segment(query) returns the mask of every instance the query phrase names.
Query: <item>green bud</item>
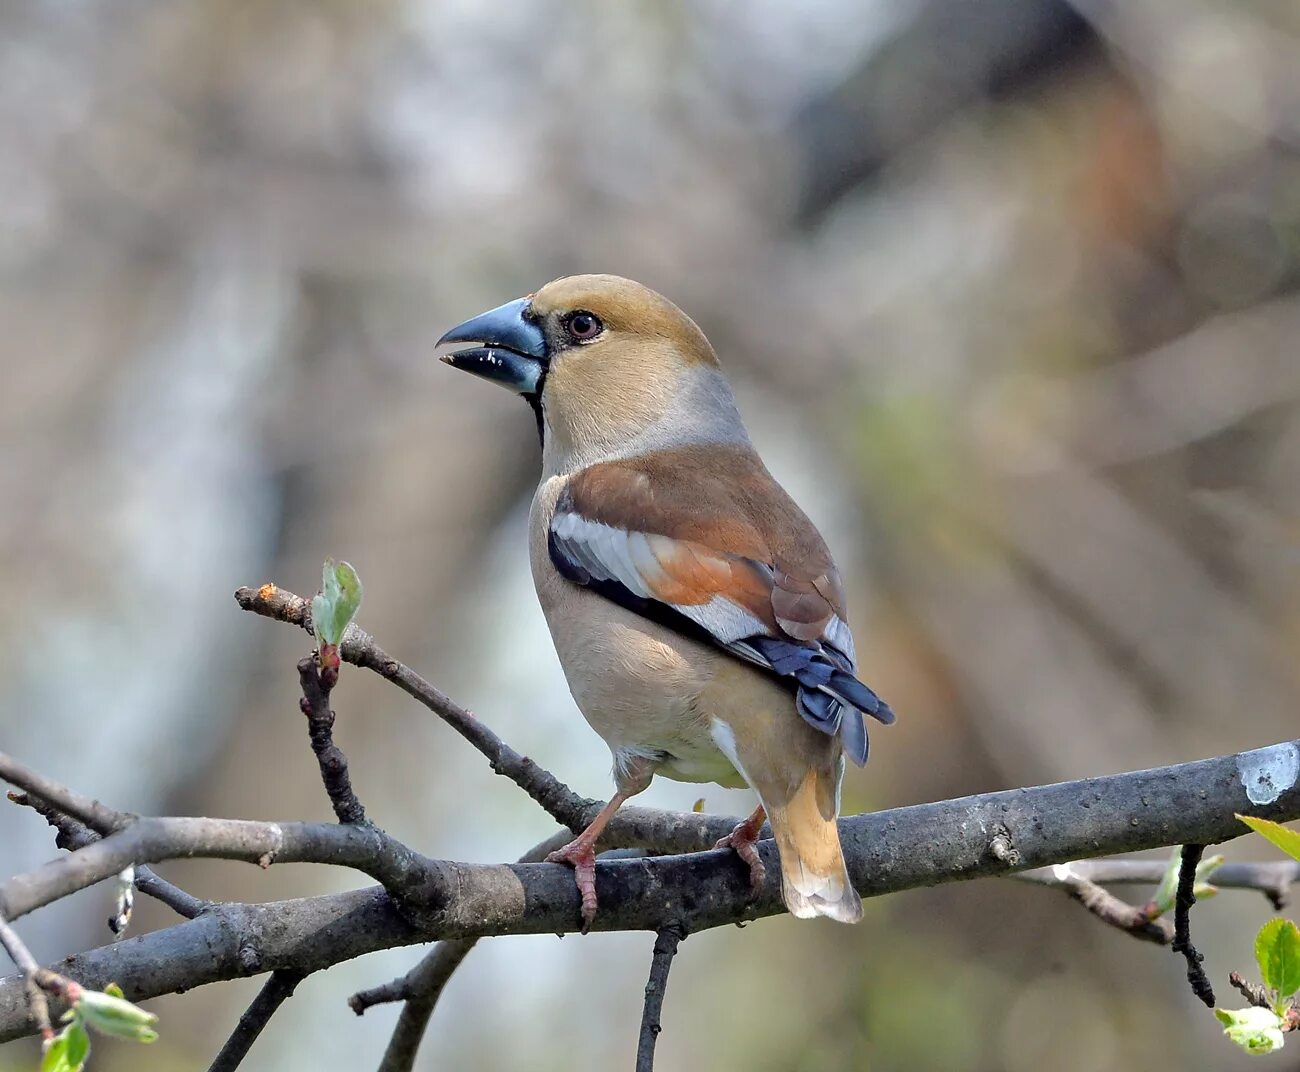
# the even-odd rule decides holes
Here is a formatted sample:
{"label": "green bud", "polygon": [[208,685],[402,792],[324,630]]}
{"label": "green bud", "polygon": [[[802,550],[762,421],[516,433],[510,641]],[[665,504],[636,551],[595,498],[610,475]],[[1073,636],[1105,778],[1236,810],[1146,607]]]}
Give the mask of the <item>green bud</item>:
{"label": "green bud", "polygon": [[1268,1008],[1250,1007],[1239,1010],[1215,1009],[1215,1015],[1224,1026],[1224,1033],[1232,1041],[1252,1055],[1261,1055],[1280,1050],[1284,1044],[1283,1032],[1284,1020]]}
{"label": "green bud", "polygon": [[148,1043],[156,1040],[157,1034],[150,1026],[157,1022],[157,1016],[113,994],[86,990],[76,1007],[79,1014],[89,1026],[104,1034],[129,1040]]}

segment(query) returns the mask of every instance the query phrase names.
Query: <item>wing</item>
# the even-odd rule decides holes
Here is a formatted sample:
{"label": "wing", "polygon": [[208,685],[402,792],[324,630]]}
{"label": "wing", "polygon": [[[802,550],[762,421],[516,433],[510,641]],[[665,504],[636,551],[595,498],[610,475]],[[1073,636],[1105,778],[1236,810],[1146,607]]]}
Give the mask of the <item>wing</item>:
{"label": "wing", "polygon": [[844,619],[842,583],[820,535],[748,450],[726,448],[728,465],[703,465],[686,450],[661,452],[638,460],[601,463],[574,475],[559,498],[548,536],[549,557],[562,575],[645,617],[727,651],[790,683],[800,715],[818,730],[841,737],[846,754],[861,766],[868,752],[863,712],[888,724],[894,717],[888,705],[856,677],[853,638]]}

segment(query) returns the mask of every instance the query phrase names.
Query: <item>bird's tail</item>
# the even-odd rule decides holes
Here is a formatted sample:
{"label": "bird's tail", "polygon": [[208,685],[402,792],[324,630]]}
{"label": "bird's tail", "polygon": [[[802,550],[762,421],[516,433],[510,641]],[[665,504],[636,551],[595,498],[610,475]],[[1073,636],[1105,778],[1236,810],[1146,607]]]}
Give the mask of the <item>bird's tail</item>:
{"label": "bird's tail", "polygon": [[836,825],[836,780],[833,772],[812,770],[787,802],[766,807],[781,860],[783,900],[792,914],[802,919],[822,915],[847,923],[859,922],[863,913],[862,904],[848,877]]}

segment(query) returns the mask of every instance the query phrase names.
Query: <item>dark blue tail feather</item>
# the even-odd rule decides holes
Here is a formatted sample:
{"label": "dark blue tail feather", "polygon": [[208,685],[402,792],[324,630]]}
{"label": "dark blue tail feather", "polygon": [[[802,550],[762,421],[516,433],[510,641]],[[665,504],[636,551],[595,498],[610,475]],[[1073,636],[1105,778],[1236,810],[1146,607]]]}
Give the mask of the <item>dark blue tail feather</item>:
{"label": "dark blue tail feather", "polygon": [[893,723],[895,716],[890,707],[872,690],[849,672],[851,665],[845,657],[830,660],[840,654],[768,637],[752,637],[743,642],[758,652],[777,674],[794,679],[798,684],[796,700],[800,715],[811,725],[823,733],[840,737],[846,756],[859,766],[865,764],[869,748],[863,712],[885,724]]}

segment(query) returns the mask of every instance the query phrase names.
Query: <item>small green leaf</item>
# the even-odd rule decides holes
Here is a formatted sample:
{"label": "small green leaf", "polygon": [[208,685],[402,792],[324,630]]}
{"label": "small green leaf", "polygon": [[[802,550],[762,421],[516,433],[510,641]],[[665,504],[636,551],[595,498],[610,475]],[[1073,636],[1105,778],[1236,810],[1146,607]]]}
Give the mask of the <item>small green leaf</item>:
{"label": "small green leaf", "polygon": [[1239,820],[1264,837],[1292,858],[1300,861],[1300,833],[1282,825],[1265,819],[1237,814]]}
{"label": "small green leaf", "polygon": [[1177,847],[1172,850],[1169,862],[1163,874],[1159,885],[1152,898],[1152,902],[1155,906],[1157,916],[1162,915],[1172,910],[1175,902],[1178,877],[1180,868],[1181,852]]}
{"label": "small green leaf", "polygon": [[157,1016],[115,995],[87,990],[78,1003],[77,1010],[86,1023],[101,1033],[128,1040],[146,1043],[152,1042],[158,1037],[151,1025],[157,1022]]}
{"label": "small green leaf", "polygon": [[1232,1041],[1252,1055],[1262,1055],[1281,1049],[1284,1044],[1283,1032],[1284,1020],[1269,1008],[1251,1007],[1239,1010],[1214,1009],[1215,1015],[1224,1026],[1224,1033]]}
{"label": "small green leaf", "polygon": [[104,993],[114,998],[124,999],[124,992],[120,986],[115,982],[110,982],[104,989]]}
{"label": "small green leaf", "polygon": [[323,644],[339,645],[344,633],[360,606],[362,598],[362,586],[358,576],[350,564],[327,559],[323,567],[321,592],[313,598],[311,606],[313,627],[317,638]]}
{"label": "small green leaf", "polygon": [[54,1038],[46,1049],[41,1064],[41,1072],[80,1072],[90,1052],[90,1040],[85,1028],[79,1019],[75,1019]]}
{"label": "small green leaf", "polygon": [[1279,998],[1285,998],[1300,989],[1300,931],[1291,920],[1278,918],[1266,923],[1258,933],[1255,945],[1256,956],[1266,986],[1278,992]]}

